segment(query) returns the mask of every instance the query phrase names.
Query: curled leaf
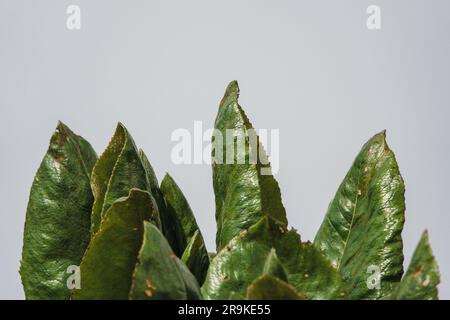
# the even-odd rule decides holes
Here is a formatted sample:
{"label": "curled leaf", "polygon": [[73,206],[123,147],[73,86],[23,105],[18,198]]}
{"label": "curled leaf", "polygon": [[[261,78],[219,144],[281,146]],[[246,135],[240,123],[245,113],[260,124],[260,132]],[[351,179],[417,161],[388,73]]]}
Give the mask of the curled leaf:
{"label": "curled leaf", "polygon": [[108,146],[104,152],[99,158],[93,169],[91,185],[95,200],[92,212],[92,234],[95,234],[98,230],[105,214],[115,200],[128,195],[130,189],[135,188],[143,190],[150,190],[149,182],[147,178],[145,169],[141,161],[134,142],[131,136],[123,125],[119,123],[113,136]]}

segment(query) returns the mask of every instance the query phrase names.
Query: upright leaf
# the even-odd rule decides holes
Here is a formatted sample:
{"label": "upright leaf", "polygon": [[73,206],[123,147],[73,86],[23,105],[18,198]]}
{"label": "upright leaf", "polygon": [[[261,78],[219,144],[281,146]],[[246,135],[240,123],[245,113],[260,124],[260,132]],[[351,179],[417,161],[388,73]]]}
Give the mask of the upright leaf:
{"label": "upright leaf", "polygon": [[99,230],[94,236],[82,260],[80,268],[81,288],[73,292],[72,298],[77,300],[98,299],[127,299],[132,281],[132,276],[139,251],[142,245],[143,237],[143,226],[144,220],[151,220],[157,213],[152,197],[148,192],[137,189],[131,189],[127,198],[120,198],[113,203],[105,214]]}
{"label": "upright leaf", "polygon": [[[400,279],[403,272],[402,264],[403,260],[401,232],[403,228],[405,207],[404,200],[404,184],[394,155],[386,143],[384,130],[369,140],[363,147],[343,181],[330,205],[324,221],[321,226],[315,239],[315,243],[339,271],[347,285],[350,299],[373,299],[385,297]],[[381,288],[369,289],[366,283],[373,269],[379,274]]]}
{"label": "upright leaf", "polygon": [[409,266],[393,298],[401,300],[438,300],[438,289],[437,287],[440,281],[440,276],[438,266],[433,254],[429,243],[427,230],[422,235],[422,236],[416,248]]}
{"label": "upright leaf", "polygon": [[[238,103],[239,89],[237,82],[233,81],[228,86],[220,105],[215,124],[216,131],[220,132],[223,139],[219,141],[217,136],[213,137],[213,182],[215,195],[217,230],[216,241],[217,251],[224,247],[228,242],[242,230],[250,227],[266,214],[283,224],[287,224],[286,214],[281,199],[278,183],[270,173],[270,165],[267,160],[267,156],[257,138],[256,143],[252,143],[256,135],[249,120]],[[241,145],[238,141],[245,141],[245,149],[235,147]],[[234,139],[227,138],[227,130],[234,135]],[[227,153],[232,155],[228,158],[232,163],[227,162]]]}
{"label": "upright leaf", "polygon": [[191,239],[182,255],[181,259],[186,265],[195,277],[200,285],[204,282],[207,272],[209,265],[209,256],[199,230],[197,230],[194,235]]}
{"label": "upright leaf", "polygon": [[135,188],[151,191],[145,169],[141,161],[134,142],[131,136],[123,125],[119,123],[113,136],[108,146],[95,165],[92,174],[92,180],[91,184],[95,200],[92,212],[92,234],[96,233],[105,214],[114,201],[119,198],[127,196],[130,189]]}
{"label": "upright leaf", "polygon": [[176,234],[177,246],[174,250],[179,257],[181,257],[189,244],[191,243],[194,236],[197,233],[196,245],[190,249],[200,250],[197,252],[202,263],[201,269],[205,270],[208,268],[209,260],[208,255],[201,232],[198,226],[194,215],[187,200],[181,190],[170,175],[166,174],[161,184],[161,188],[166,204],[166,218],[168,219],[167,223],[172,227],[172,234]]}
{"label": "upright leaf", "polygon": [[65,125],[60,121],[52,137],[46,154],[37,172],[31,189],[26,218],[21,266],[20,272],[27,299],[67,299],[71,296],[66,282],[69,275],[66,269],[72,265],[78,265],[89,242],[90,212],[92,208],[93,198],[91,191],[89,178],[97,156],[88,142],[75,134]]}
{"label": "upright leaf", "polygon": [[293,287],[286,282],[268,274],[264,274],[256,279],[251,283],[247,289],[246,298],[250,300],[302,300],[306,299]]}
{"label": "upright leaf", "polygon": [[145,223],[144,230],[144,238],[143,243],[139,252],[138,260],[133,275],[133,284],[130,291],[130,299],[139,299],[143,300],[148,299],[154,300],[169,299],[201,299],[200,289],[196,279],[180,259],[176,257],[169,244],[165,238],[155,226],[149,223]]}
{"label": "upright leaf", "polygon": [[[164,221],[165,214],[166,210],[166,205],[161,191],[159,187],[159,183],[157,179],[156,175],[147,157],[142,149],[139,149],[139,157],[140,159],[146,174],[149,188],[148,192],[149,191],[154,199],[156,203],[158,209],[160,220],[160,225],[154,224],[160,229],[164,231],[165,230]],[[169,236],[166,237],[169,238]]]}

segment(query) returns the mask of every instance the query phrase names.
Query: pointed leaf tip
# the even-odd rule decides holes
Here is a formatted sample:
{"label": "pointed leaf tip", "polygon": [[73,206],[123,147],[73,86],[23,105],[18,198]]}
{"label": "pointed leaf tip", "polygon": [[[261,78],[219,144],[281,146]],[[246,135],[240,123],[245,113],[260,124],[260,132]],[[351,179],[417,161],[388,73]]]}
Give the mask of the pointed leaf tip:
{"label": "pointed leaf tip", "polygon": [[383,130],[375,134],[369,141],[369,142],[372,141],[378,141],[378,140],[386,144],[386,129]]}
{"label": "pointed leaf tip", "polygon": [[230,82],[227,88],[227,92],[232,92],[239,93],[239,85],[237,80],[234,80]]}
{"label": "pointed leaf tip", "polygon": [[223,98],[220,104],[222,106],[224,106],[228,104],[224,102],[227,101],[236,101],[238,100],[240,91],[238,83],[236,80],[233,80],[233,81],[229,83],[227,87]]}
{"label": "pointed leaf tip", "polygon": [[130,134],[122,123],[118,122],[115,132],[103,154],[100,157],[94,167],[91,178],[91,185],[95,199],[92,214],[92,234],[97,233],[101,221],[106,211],[115,200],[121,197],[127,196],[130,189],[134,187],[144,190],[149,190],[149,184],[146,176],[146,172],[138,153],[135,143]]}
{"label": "pointed leaf tip", "polygon": [[26,299],[69,299],[70,292],[66,285],[67,267],[71,265],[78,265],[89,241],[90,212],[93,200],[89,177],[97,157],[96,153],[87,141],[74,133],[59,120],[57,126],[51,138],[49,146],[36,174],[30,193],[26,216],[20,272],[25,292]]}
{"label": "pointed leaf tip", "polygon": [[67,127],[60,119],[59,121],[58,119],[56,128],[58,129]]}
{"label": "pointed leaf tip", "polygon": [[[219,159],[225,155],[227,164],[213,161],[213,183],[216,206],[216,220],[217,224],[216,243],[218,251],[230,240],[242,230],[247,228],[256,223],[259,218],[266,214],[287,225],[286,211],[282,203],[281,194],[278,183],[271,174],[270,163],[260,140],[256,134],[256,145],[250,142],[255,135],[255,131],[250,121],[238,101],[239,88],[237,82],[233,81],[228,86],[219,107],[214,129],[219,131],[226,138],[230,130],[234,130],[234,139],[244,142],[245,148],[240,152],[235,152],[233,140],[225,139],[225,143],[215,146],[212,155],[213,159]],[[231,153],[231,161],[227,158]],[[243,163],[239,163],[241,159],[245,159]],[[257,155],[256,159],[252,158]]]}
{"label": "pointed leaf tip", "polygon": [[411,259],[409,266],[394,294],[388,298],[392,299],[403,300],[434,300],[438,299],[438,286],[440,282],[440,274],[438,265],[429,242],[427,229],[423,233]]}
{"label": "pointed leaf tip", "polygon": [[[327,257],[339,271],[350,291],[349,299],[376,299],[386,297],[400,279],[403,273],[403,260],[401,232],[403,228],[405,207],[404,190],[404,183],[394,154],[386,142],[386,131],[383,130],[371,138],[362,148],[340,186],[330,205],[324,221],[317,234],[314,243]],[[377,265],[382,266],[380,275],[383,285],[380,290],[368,290],[366,283],[367,275],[365,271],[371,265]]]}
{"label": "pointed leaf tip", "polygon": [[60,134],[66,136],[71,135],[75,136],[75,135],[71,129],[64,123],[62,121],[58,120],[57,125],[55,130],[55,134],[53,138],[54,138]]}

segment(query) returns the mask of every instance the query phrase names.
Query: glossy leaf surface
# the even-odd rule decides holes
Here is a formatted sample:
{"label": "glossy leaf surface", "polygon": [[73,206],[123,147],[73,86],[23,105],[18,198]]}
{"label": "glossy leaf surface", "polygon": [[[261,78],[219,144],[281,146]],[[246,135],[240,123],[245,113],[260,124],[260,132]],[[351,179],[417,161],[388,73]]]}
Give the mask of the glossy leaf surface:
{"label": "glossy leaf surface", "polygon": [[130,299],[139,299],[143,300],[148,299],[154,300],[167,299],[201,299],[200,289],[196,279],[180,259],[175,255],[166,239],[158,229],[150,223],[146,222],[144,228],[144,237],[143,243],[139,252],[138,260],[133,275],[133,284],[130,293]]}
{"label": "glossy leaf surface", "polygon": [[268,274],[266,274],[259,277],[252,282],[247,289],[246,298],[250,300],[304,300],[304,297],[301,296],[294,287],[276,277],[272,276]]}
{"label": "glossy leaf surface", "polygon": [[425,231],[422,235],[421,239],[415,250],[409,266],[394,296],[395,299],[404,300],[438,300],[438,289],[437,287],[440,281],[440,276],[438,266],[433,254],[430,246],[427,232]]}
{"label": "glossy leaf surface", "polygon": [[123,125],[119,123],[113,136],[108,146],[98,160],[93,169],[91,181],[92,188],[95,200],[92,213],[92,234],[96,233],[106,212],[115,200],[128,195],[130,189],[135,188],[143,190],[150,190],[148,179],[134,142],[131,136]]}
{"label": "glossy leaf surface", "polygon": [[199,230],[197,230],[194,234],[187,246],[183,254],[181,259],[186,265],[192,273],[196,278],[199,284],[202,285],[205,279],[209,266],[209,256]]}
{"label": "glossy leaf surface", "polygon": [[166,174],[163,179],[160,186],[166,205],[165,225],[167,225],[166,231],[173,240],[168,242],[171,244],[172,248],[178,257],[181,257],[190,239],[198,228],[194,215],[186,199],[178,186],[170,175]]}
{"label": "glossy leaf surface", "polygon": [[[279,268],[273,268],[275,258],[271,256],[272,249],[275,248],[278,259],[286,273],[290,284],[309,299],[317,299],[338,296],[342,290],[342,282],[338,273],[332,268],[330,263],[323,256],[321,259],[317,257],[311,264],[305,262],[311,251],[303,249],[299,236],[295,230],[286,231],[283,224],[280,224],[269,217],[265,217],[247,230],[243,231],[215,256],[211,262],[206,279],[202,287],[203,296],[207,299],[227,299],[233,291],[236,296],[245,296],[246,289],[256,278],[270,270],[273,276],[279,274]],[[317,255],[322,255],[317,250]],[[273,273],[274,269],[278,271]]]}
{"label": "glossy leaf surface", "polygon": [[205,299],[227,299],[233,291],[237,295],[245,296],[246,289],[256,277],[260,276],[263,272],[265,261],[273,245],[277,240],[280,235],[279,226],[272,220],[268,218],[263,218],[247,230],[242,232],[230,241],[226,247],[219,251],[211,262],[206,279],[202,287],[202,292]]}
{"label": "glossy leaf surface", "polygon": [[[239,90],[237,82],[233,81],[229,85],[221,102],[215,124],[216,132],[221,132],[221,138],[214,136],[212,144],[213,182],[215,196],[217,229],[216,242],[217,252],[222,248],[243,229],[247,229],[258,221],[263,215],[268,215],[283,224],[287,224],[285,209],[282,204],[280,190],[277,182],[271,174],[270,165],[267,160],[267,156],[249,120],[238,102]],[[230,132],[233,134],[234,138],[227,138]]]}
{"label": "glossy leaf surface", "polygon": [[144,220],[150,220],[157,212],[151,195],[146,191],[132,189],[127,198],[120,198],[113,203],[106,213],[99,230],[92,239],[80,265],[81,289],[75,290],[72,295],[73,299],[127,299],[131,286],[133,273],[139,251],[142,245],[143,237],[143,226]]}
{"label": "glossy leaf surface", "polygon": [[67,269],[70,265],[79,265],[90,238],[90,213],[92,208],[93,198],[90,187],[90,175],[97,157],[89,143],[81,137],[73,133],[67,126],[60,122],[52,136],[48,150],[37,172],[32,186],[27,210],[24,234],[24,240],[20,272],[27,299],[69,299],[70,293],[66,282],[70,274]]}
{"label": "glossy leaf surface", "polygon": [[[386,143],[385,132],[381,132],[369,140],[363,147],[343,181],[330,205],[324,221],[321,226],[315,239],[315,244],[327,257],[341,274],[347,286],[350,299],[374,299],[386,296],[400,279],[403,272],[403,260],[401,232],[403,228],[405,207],[404,198],[404,184],[394,155]],[[367,281],[371,271],[376,269],[380,276],[381,289],[377,290],[368,288]]]}
{"label": "glossy leaf surface", "polygon": [[[304,295],[305,298],[319,300],[342,299],[347,297],[347,293],[342,279],[340,275],[337,271],[319,250],[314,247],[310,242],[300,243],[300,249],[296,250],[292,245],[297,242],[292,241],[285,241],[286,245],[281,247],[278,251],[280,255],[291,257],[283,263],[288,271],[288,282]],[[295,239],[296,234],[289,235]]]}
{"label": "glossy leaf surface", "polygon": [[269,253],[266,259],[262,273],[274,276],[282,280],[287,282],[287,275],[285,270],[283,266],[279,260],[275,250],[276,249],[272,248]]}
{"label": "glossy leaf surface", "polygon": [[159,187],[159,183],[153,168],[148,158],[142,149],[139,149],[139,157],[144,168],[148,183],[149,189],[148,191],[150,192],[156,203],[158,210],[160,218],[159,224],[155,224],[159,229],[164,230],[164,226],[163,222],[166,209],[165,202],[161,191]]}

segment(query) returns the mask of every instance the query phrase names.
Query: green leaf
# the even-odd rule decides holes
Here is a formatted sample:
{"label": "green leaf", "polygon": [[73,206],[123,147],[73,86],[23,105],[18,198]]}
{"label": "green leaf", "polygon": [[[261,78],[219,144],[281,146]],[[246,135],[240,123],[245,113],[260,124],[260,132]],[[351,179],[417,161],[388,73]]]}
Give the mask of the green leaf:
{"label": "green leaf", "polygon": [[[283,262],[288,271],[288,282],[293,286],[307,298],[317,300],[344,299],[347,295],[343,281],[340,275],[337,271],[319,250],[317,250],[310,242],[301,243],[299,251],[294,249],[294,241],[284,241],[287,243],[292,243],[284,248],[282,246],[279,250],[279,255],[289,255],[282,250],[290,250],[297,253],[290,255],[290,259]],[[293,233],[292,237],[296,237]]]}
{"label": "green leaf", "polygon": [[[404,200],[404,184],[394,155],[386,143],[384,130],[369,140],[363,147],[343,181],[330,205],[324,221],[321,226],[315,239],[315,243],[339,271],[347,285],[350,299],[376,299],[386,296],[400,279],[403,272],[402,264],[403,260],[401,232],[403,228],[405,207]],[[369,270],[372,266],[380,269],[381,289],[368,289],[367,280],[370,275]]]}
{"label": "green leaf", "polygon": [[416,248],[409,266],[395,294],[395,299],[402,300],[438,300],[438,289],[437,287],[440,281],[440,276],[438,266],[431,249],[429,242],[427,230],[422,235],[422,236]]}
{"label": "green leaf", "polygon": [[95,165],[92,173],[91,184],[95,200],[92,212],[92,235],[98,231],[102,220],[105,214],[115,200],[119,198],[127,196],[130,189],[135,188],[150,191],[149,181],[134,142],[131,136],[123,125],[120,122],[117,126],[115,133],[108,146]]}
{"label": "green leaf", "polygon": [[265,261],[272,248],[281,236],[280,225],[268,217],[264,217],[254,225],[247,230],[243,231],[229,242],[226,247],[219,251],[211,262],[206,279],[202,287],[202,293],[205,299],[227,299],[233,291],[236,295],[245,296],[246,289],[254,279],[263,273]]}
{"label": "green leaf", "polygon": [[199,230],[197,230],[194,234],[183,253],[181,260],[183,261],[195,277],[200,285],[204,282],[207,272],[209,265],[209,256]]}
{"label": "green leaf", "polygon": [[167,204],[160,186],[150,162],[144,152],[140,149],[139,155],[147,175],[152,195],[157,203],[161,222],[161,229],[165,237],[174,251],[179,256],[181,256],[186,245],[181,226],[174,211],[167,208]]}
{"label": "green leaf", "polygon": [[70,293],[66,283],[68,277],[67,268],[72,265],[79,265],[81,259],[90,239],[90,213],[93,201],[90,185],[89,177],[97,157],[89,143],[81,137],[76,135],[63,123],[59,122],[48,149],[34,179],[30,194],[26,217],[22,257],[20,272],[25,292],[26,299],[69,299]]}
{"label": "green leaf", "polygon": [[198,253],[202,255],[201,260],[205,262],[209,261],[201,232],[200,231],[193,213],[186,199],[181,190],[170,175],[166,174],[161,184],[161,190],[166,202],[166,222],[171,228],[170,233],[176,235],[173,237],[177,239],[177,244],[175,248],[173,248],[177,256],[181,257],[186,248],[191,241],[196,232],[200,233],[198,241],[202,243],[202,250]]}
{"label": "green leaf", "polygon": [[127,198],[120,198],[113,203],[106,213],[99,230],[92,239],[80,265],[81,289],[74,290],[72,298],[77,300],[96,299],[127,299],[131,285],[134,268],[143,239],[143,226],[144,220],[150,220],[158,214],[152,197],[148,192],[137,189],[131,189]]}
{"label": "green leaf", "polygon": [[292,286],[276,277],[272,276],[268,274],[266,274],[259,277],[252,282],[249,286],[247,290],[246,298],[250,300],[304,300],[305,298],[298,293],[296,289]]}
{"label": "green leaf", "polygon": [[266,274],[274,276],[282,280],[288,282],[286,272],[283,266],[279,260],[277,255],[276,252],[275,248],[272,248],[269,253],[266,259],[263,270],[263,274]]}
{"label": "green leaf", "polygon": [[245,298],[245,296],[243,296],[233,291],[229,294],[228,300],[244,300]]}
{"label": "green leaf", "polygon": [[202,287],[202,292],[205,299],[228,299],[232,291],[239,296],[245,296],[247,287],[260,275],[265,274],[270,270],[273,277],[279,275],[281,271],[274,272],[273,264],[279,264],[271,254],[274,248],[279,262],[286,274],[290,284],[309,299],[324,299],[341,298],[343,290],[343,285],[341,277],[324,256],[310,244],[302,244],[299,236],[295,229],[287,231],[284,226],[267,215],[247,230],[243,231],[229,242],[229,244],[218,253],[211,262],[206,279]]}
{"label": "green leaf", "polygon": [[[217,252],[222,248],[243,229],[247,229],[265,215],[269,215],[273,218],[286,225],[287,221],[285,210],[282,204],[278,183],[270,173],[270,165],[267,160],[267,156],[257,137],[256,143],[251,143],[251,138],[257,136],[249,120],[238,103],[239,89],[237,82],[233,81],[229,85],[221,102],[215,124],[216,132],[220,132],[223,138],[223,144],[220,144],[221,140],[214,136],[212,141],[213,173],[213,182],[215,195],[217,230],[216,240]],[[231,154],[238,141],[246,141],[245,154],[238,152],[232,153],[233,163],[227,163],[227,151]],[[227,129],[232,129],[235,139],[227,139]],[[245,159],[245,163],[239,163],[241,159]]]}
{"label": "green leaf", "polygon": [[163,224],[166,208],[165,202],[161,191],[159,187],[159,183],[155,173],[152,167],[148,158],[142,149],[139,149],[139,156],[147,177],[149,188],[149,190],[157,205],[160,218],[159,224],[154,224],[160,229],[164,230],[164,226]]}
{"label": "green leaf", "polygon": [[156,227],[149,223],[145,223],[144,228],[144,239],[139,254],[138,259],[133,276],[133,284],[130,293],[130,299],[138,299],[142,300],[149,299],[153,300],[170,299],[201,299],[200,289],[196,280],[187,267],[175,255],[166,239]]}
{"label": "green leaf", "polygon": [[173,214],[178,223],[179,227],[181,228],[180,233],[181,243],[183,251],[187,244],[199,229],[193,213],[186,199],[181,190],[170,175],[166,174],[161,184],[161,189],[168,208]]}

